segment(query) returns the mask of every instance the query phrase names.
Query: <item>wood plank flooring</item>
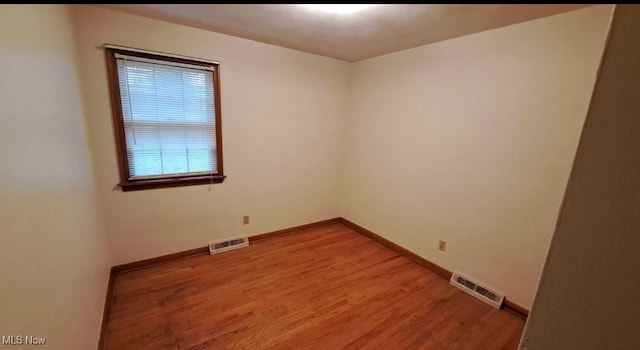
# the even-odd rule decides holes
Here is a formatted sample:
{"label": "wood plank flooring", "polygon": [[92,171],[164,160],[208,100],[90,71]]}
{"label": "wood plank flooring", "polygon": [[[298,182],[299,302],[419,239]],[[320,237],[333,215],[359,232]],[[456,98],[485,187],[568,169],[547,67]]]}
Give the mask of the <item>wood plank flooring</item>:
{"label": "wood plank flooring", "polygon": [[505,310],[497,310],[450,286],[447,280],[340,224],[333,224],[253,243],[249,247],[212,256],[197,256],[139,270],[121,273],[116,276],[111,311],[106,334],[106,349],[385,349],[516,349],[524,326],[523,320]]}

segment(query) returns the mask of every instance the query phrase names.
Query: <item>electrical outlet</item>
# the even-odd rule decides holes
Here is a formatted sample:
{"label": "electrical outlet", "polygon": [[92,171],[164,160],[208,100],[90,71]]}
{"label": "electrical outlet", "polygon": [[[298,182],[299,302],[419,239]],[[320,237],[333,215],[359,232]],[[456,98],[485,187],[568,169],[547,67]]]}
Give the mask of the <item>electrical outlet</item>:
{"label": "electrical outlet", "polygon": [[439,240],[439,242],[438,249],[442,251],[446,251],[446,248],[447,242],[442,240]]}
{"label": "electrical outlet", "polygon": [[250,221],[249,216],[250,215],[244,215],[243,218],[243,224],[245,225],[249,224]]}

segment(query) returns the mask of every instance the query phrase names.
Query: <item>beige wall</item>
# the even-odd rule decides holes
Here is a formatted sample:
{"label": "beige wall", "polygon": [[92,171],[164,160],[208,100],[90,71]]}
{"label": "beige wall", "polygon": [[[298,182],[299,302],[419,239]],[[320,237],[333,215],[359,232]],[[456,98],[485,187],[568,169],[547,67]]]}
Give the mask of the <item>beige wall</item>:
{"label": "beige wall", "polygon": [[21,6],[1,5],[0,11],[0,113],[2,124],[0,128],[0,270],[0,335],[29,335],[46,338],[46,349],[94,349],[97,344],[110,263],[100,217],[97,213],[91,164],[87,147],[86,134],[78,86],[69,16],[65,6]]}
{"label": "beige wall", "polygon": [[[594,7],[463,37],[354,63],[351,79],[351,107],[348,124],[342,216],[450,270],[461,272],[501,291],[512,301],[530,309],[546,254],[588,104],[611,10],[610,6]],[[448,246],[446,253],[437,251],[438,239],[447,240]]]}
{"label": "beige wall", "polygon": [[[339,197],[342,169],[343,134],[347,108],[347,63],[340,61],[206,31],[92,7],[77,7],[75,12],[76,36],[91,139],[106,223],[115,265],[202,246],[209,241],[239,234],[253,235],[339,216]],[[212,185],[209,193],[207,185],[121,193],[116,187],[118,176],[112,122],[103,50],[98,48],[105,43],[114,44],[217,60],[221,62],[222,121],[225,175],[229,176],[224,183]],[[251,215],[251,225],[242,226],[243,214]]]}
{"label": "beige wall", "polygon": [[640,47],[637,42],[640,35],[640,7],[617,6],[613,19],[608,47],[604,57],[578,149],[559,218],[532,313],[523,337],[522,349],[640,349],[640,304],[637,299],[640,294],[640,260],[639,256],[640,238],[640,101],[637,96],[640,89]]}

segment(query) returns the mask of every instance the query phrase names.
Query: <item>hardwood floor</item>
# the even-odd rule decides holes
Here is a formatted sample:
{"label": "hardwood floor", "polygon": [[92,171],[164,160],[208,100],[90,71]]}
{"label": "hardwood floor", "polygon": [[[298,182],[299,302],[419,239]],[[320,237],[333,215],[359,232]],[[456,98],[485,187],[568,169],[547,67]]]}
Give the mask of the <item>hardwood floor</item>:
{"label": "hardwood floor", "polygon": [[523,320],[505,310],[497,310],[450,286],[447,280],[340,224],[333,224],[253,243],[249,247],[213,256],[197,256],[139,270],[121,273],[116,276],[111,311],[106,334],[106,349],[367,349],[516,349],[524,324]]}

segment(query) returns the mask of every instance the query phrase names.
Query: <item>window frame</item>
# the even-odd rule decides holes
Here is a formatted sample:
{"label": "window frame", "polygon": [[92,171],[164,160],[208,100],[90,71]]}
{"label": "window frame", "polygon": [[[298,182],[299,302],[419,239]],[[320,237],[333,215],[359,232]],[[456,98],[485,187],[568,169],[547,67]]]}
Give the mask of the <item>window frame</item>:
{"label": "window frame", "polygon": [[[222,131],[221,116],[221,102],[219,67],[219,63],[170,54],[165,54],[158,52],[152,52],[144,50],[110,47],[105,47],[107,75],[108,79],[116,147],[120,179],[119,185],[123,191],[128,191],[197,185],[203,184],[222,183],[226,177],[223,170]],[[130,180],[129,161],[127,155],[127,149],[118,73],[116,53],[126,55],[164,61],[209,67],[213,68],[213,80],[214,94],[213,98],[215,115],[215,131],[217,166],[217,173],[206,175],[199,174],[178,176],[174,175],[149,179]]]}

